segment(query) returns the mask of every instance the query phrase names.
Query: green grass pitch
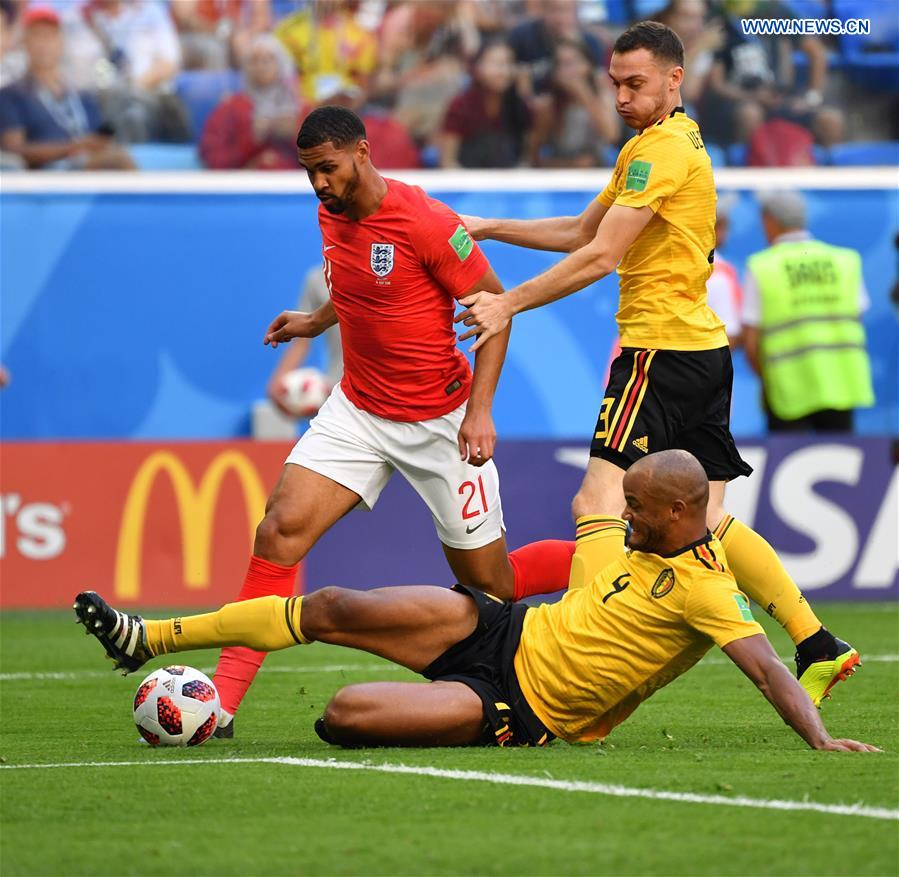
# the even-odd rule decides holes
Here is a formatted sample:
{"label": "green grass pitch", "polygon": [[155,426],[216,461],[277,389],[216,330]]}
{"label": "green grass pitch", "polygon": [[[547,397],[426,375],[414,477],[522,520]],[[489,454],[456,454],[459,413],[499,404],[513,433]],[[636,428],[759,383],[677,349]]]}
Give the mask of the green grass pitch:
{"label": "green grass pitch", "polygon": [[[318,741],[311,724],[337,686],[355,681],[414,677],[367,654],[317,645],[271,655],[243,707],[234,741],[213,741],[196,749],[154,749],[138,744],[129,705],[142,673],[123,679],[111,672],[98,644],[62,613],[5,613],[0,626],[0,875],[18,875],[605,875],[896,875],[899,870],[899,827],[896,820],[899,771],[899,642],[899,606],[882,604],[821,604],[818,608],[829,626],[862,650],[863,668],[825,704],[823,715],[831,733],[875,743],[887,751],[878,755],[816,753],[808,750],[721,652],[714,649],[698,667],[649,700],[601,746],[569,746],[558,741],[544,750],[341,750]],[[452,777],[258,761],[278,757],[428,768],[696,794],[700,802],[613,796],[605,792],[490,782]],[[865,806],[891,811],[891,818],[707,803],[710,796]],[[17,764],[124,762],[123,766],[10,769]],[[785,634],[764,620],[781,655],[791,651]],[[216,656],[207,652],[184,656],[189,664],[210,669]]]}

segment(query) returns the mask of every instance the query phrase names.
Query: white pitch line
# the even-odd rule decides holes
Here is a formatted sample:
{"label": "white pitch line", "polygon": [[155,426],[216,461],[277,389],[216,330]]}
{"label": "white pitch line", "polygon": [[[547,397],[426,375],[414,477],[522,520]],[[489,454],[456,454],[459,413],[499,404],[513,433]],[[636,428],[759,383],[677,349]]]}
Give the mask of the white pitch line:
{"label": "white pitch line", "polygon": [[[260,672],[271,673],[305,674],[326,673],[359,672],[400,671],[406,669],[390,663],[382,664],[351,664],[323,665],[308,667],[279,666],[263,667]],[[101,671],[57,671],[0,673],[0,682],[46,680],[70,680],[86,678],[111,678],[115,673],[111,670]],[[197,668],[208,674],[214,672],[214,667]]]}
{"label": "white pitch line", "polygon": [[[342,664],[311,666],[263,666],[260,672],[267,673],[292,674],[338,673],[347,672],[397,672],[406,669],[388,662],[378,664]],[[110,670],[103,671],[47,671],[0,673],[0,682],[52,680],[51,681],[91,678],[109,678],[115,674]],[[867,662],[899,663],[899,655],[886,654],[882,655],[866,655],[862,654],[862,666]],[[698,665],[727,665],[732,662],[719,656],[708,656]],[[214,667],[197,668],[208,674],[214,672]],[[782,655],[782,660],[786,663],[793,659]]]}
{"label": "white pitch line", "polygon": [[854,816],[884,820],[899,821],[899,811],[860,804],[849,805],[774,799],[760,799],[743,796],[732,797],[642,788],[574,780],[560,780],[520,775],[474,771],[441,769],[427,766],[314,759],[293,757],[203,759],[199,758],[137,761],[30,764],[0,764],[0,770],[176,766],[222,764],[273,764],[318,769],[354,770],[506,785],[544,788],[558,791],[587,793],[615,797],[640,798],[684,803],[784,811],[804,811],[843,816]]}

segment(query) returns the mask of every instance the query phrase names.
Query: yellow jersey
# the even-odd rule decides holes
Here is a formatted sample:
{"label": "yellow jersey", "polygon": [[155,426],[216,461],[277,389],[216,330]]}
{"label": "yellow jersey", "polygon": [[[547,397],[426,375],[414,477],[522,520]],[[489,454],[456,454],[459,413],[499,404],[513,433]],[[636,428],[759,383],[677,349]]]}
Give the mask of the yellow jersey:
{"label": "yellow jersey", "polygon": [[620,151],[609,186],[596,197],[605,206],[649,207],[655,214],[626,252],[619,266],[620,296],[617,318],[622,347],[680,350],[708,350],[728,345],[723,323],[707,305],[706,283],[712,271],[716,197],[712,169],[697,124],[679,108],[629,140]]}
{"label": "yellow jersey", "polygon": [[723,564],[725,553],[715,536],[710,534],[669,557],[629,550],[594,578],[588,586],[569,591],[560,602],[532,608],[527,611],[513,666],[522,691],[533,712],[554,735],[571,742],[602,739],[646,698],[697,663],[713,644],[723,647],[732,641],[764,632],[753,617],[746,597],[739,591],[732,575]]}
{"label": "yellow jersey", "polygon": [[309,102],[320,103],[322,90],[334,95],[337,89],[355,84],[373,72],[377,66],[378,44],[376,37],[360,25],[351,14],[341,11],[323,20],[318,20],[312,11],[305,9],[287,16],[276,25],[274,34],[284,46],[293,60],[298,74],[298,84],[303,95]]}

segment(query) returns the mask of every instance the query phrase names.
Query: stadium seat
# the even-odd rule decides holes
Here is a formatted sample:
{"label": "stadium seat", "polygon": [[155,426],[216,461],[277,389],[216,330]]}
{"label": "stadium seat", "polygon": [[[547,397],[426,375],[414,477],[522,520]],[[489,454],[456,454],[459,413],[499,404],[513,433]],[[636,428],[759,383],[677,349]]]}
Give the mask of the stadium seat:
{"label": "stadium seat", "polygon": [[440,164],[440,152],[439,147],[433,144],[422,147],[420,154],[421,166],[426,169],[432,169],[439,168]]}
{"label": "stadium seat", "polygon": [[846,61],[847,73],[856,84],[878,91],[899,89],[899,16],[894,2],[872,2],[868,0],[833,0],[833,14],[844,21],[848,19],[870,19],[870,34],[846,35],[840,36],[840,46]]}
{"label": "stadium seat", "polygon": [[605,145],[602,150],[604,165],[608,167],[614,167],[617,161],[617,159],[620,149],[614,145]]}
{"label": "stadium seat", "polygon": [[826,0],[788,0],[785,4],[789,11],[798,18],[826,18],[829,14]]}
{"label": "stadium seat", "polygon": [[837,166],[879,166],[888,165],[895,166],[899,165],[899,141],[879,141],[877,142],[857,142],[838,144],[830,148],[828,155],[829,159],[827,163]]}
{"label": "stadium seat", "polygon": [[748,149],[747,144],[741,143],[735,143],[728,147],[726,152],[728,165],[736,167],[745,167]]}
{"label": "stadium seat", "polygon": [[206,119],[222,98],[238,90],[240,83],[240,72],[230,70],[220,71],[200,70],[183,71],[177,78],[175,84],[176,93],[187,109],[191,122],[194,141],[199,141]]}
{"label": "stadium seat", "polygon": [[712,143],[705,143],[706,151],[714,168],[721,168],[727,166],[727,157],[725,149],[722,147]]}
{"label": "stadium seat", "polygon": [[830,153],[828,149],[817,144],[812,144],[812,153],[816,165],[821,166],[827,166],[832,164]]}
{"label": "stadium seat", "polygon": [[142,143],[129,145],[128,150],[140,170],[175,171],[198,170],[203,168],[195,146],[190,144]]}
{"label": "stadium seat", "polygon": [[668,0],[631,0],[632,16],[632,20],[654,19],[668,4]]}
{"label": "stadium seat", "polygon": [[624,27],[628,25],[633,19],[632,11],[629,0],[605,0],[606,20],[607,23]]}

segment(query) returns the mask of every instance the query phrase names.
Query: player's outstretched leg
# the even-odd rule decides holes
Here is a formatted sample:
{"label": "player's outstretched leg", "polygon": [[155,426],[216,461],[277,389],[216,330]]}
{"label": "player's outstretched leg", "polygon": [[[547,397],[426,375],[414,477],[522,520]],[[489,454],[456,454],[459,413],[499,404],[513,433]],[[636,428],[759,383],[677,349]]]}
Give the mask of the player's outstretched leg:
{"label": "player's outstretched leg", "polygon": [[99,594],[88,590],[77,595],[74,604],[77,619],[99,641],[115,664],[126,675],[138,669],[151,658],[170,653],[233,645],[242,645],[266,652],[277,650],[308,641],[299,632],[299,607],[292,611],[299,598],[284,599],[273,596],[226,605],[216,612],[161,620],[150,620],[118,611],[107,604]]}
{"label": "player's outstretched leg", "polygon": [[420,673],[451,646],[473,633],[479,613],[473,600],[466,595],[440,587],[422,586],[402,586],[361,592],[331,587],[305,597],[280,598],[273,596],[227,604],[215,612],[162,620],[143,619],[116,611],[92,591],[78,594],[74,604],[79,621],[101,642],[108,654],[128,673],[137,669],[152,656],[207,648],[240,645],[267,653],[316,640],[371,652]]}
{"label": "player's outstretched leg", "polygon": [[[820,706],[836,684],[849,678],[861,662],[857,650],[828,631],[822,624],[768,542],[760,535],[710,502],[710,522],[717,517],[713,528],[726,553],[727,562],[740,588],[784,627],[796,646],[795,660],[797,678],[816,706]],[[712,497],[723,497],[723,484],[714,481],[710,486]]]}
{"label": "player's outstretched leg", "polygon": [[115,669],[123,669],[123,676],[135,671],[154,655],[147,649],[144,624],[140,616],[129,615],[112,609],[96,592],[88,591],[77,594],[73,606],[79,623],[84,625],[88,634],[93,634],[103,646],[109,658],[114,661]]}

